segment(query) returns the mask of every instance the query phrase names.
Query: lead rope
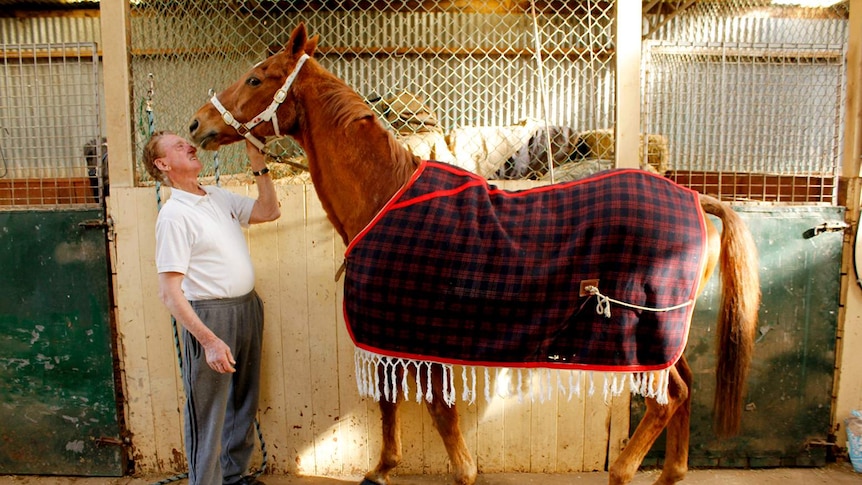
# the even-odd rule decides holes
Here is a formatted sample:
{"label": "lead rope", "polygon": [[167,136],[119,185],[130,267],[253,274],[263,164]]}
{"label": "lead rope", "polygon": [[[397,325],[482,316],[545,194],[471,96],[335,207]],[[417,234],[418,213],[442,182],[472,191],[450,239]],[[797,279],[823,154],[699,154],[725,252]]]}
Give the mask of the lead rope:
{"label": "lead rope", "polygon": [[220,162],[219,153],[220,152],[216,151],[213,156],[214,168],[214,174],[216,186],[220,188]]}
{"label": "lead rope", "polygon": [[[152,100],[154,92],[154,78],[152,73],[149,73],[149,87],[145,101],[145,109],[147,116],[147,128],[145,133],[145,139],[149,139],[155,131],[154,111],[152,105]],[[261,448],[262,456],[262,462],[260,468],[252,474],[256,479],[265,471],[268,460],[268,455],[266,446],[259,422],[256,418],[254,424],[255,429]],[[179,370],[182,377],[183,368],[181,346],[178,327],[176,320],[172,314],[171,319],[172,330]],[[153,483],[150,485],[164,485],[188,478],[188,472],[184,472]],[[162,182],[157,180],[155,186],[155,190],[157,209],[161,211],[162,205],[161,190]],[[214,158],[216,184],[220,187],[220,174],[218,156],[218,152],[216,152]]]}

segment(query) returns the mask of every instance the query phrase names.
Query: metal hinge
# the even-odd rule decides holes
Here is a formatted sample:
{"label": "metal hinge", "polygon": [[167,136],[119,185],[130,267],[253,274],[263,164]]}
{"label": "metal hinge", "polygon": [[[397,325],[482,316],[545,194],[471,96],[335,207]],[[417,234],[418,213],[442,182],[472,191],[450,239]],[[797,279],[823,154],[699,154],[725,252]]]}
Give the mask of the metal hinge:
{"label": "metal hinge", "polygon": [[90,229],[104,229],[111,228],[113,224],[111,218],[104,219],[90,219],[79,222],[78,225],[80,227]]}
{"label": "metal hinge", "polygon": [[806,442],[806,449],[811,448],[819,447],[828,448],[836,447],[838,445],[834,442],[831,442],[827,440],[823,439],[814,439]]}
{"label": "metal hinge", "polygon": [[94,439],[96,446],[123,446],[128,443],[124,440],[119,438],[111,437],[99,437]]}

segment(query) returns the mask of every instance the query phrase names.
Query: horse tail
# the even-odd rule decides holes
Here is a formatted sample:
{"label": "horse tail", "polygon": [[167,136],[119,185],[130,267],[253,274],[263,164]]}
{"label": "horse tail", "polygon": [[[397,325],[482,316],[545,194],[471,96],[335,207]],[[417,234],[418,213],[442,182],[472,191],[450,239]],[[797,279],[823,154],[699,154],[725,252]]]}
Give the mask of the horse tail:
{"label": "horse tail", "polygon": [[719,438],[733,436],[739,431],[748,373],[753,351],[761,292],[760,287],[757,251],[752,237],[744,222],[729,205],[709,196],[700,194],[700,202],[704,211],[719,218],[722,224],[720,265],[721,297],[717,328],[717,355],[716,386],[714,402],[714,429]]}

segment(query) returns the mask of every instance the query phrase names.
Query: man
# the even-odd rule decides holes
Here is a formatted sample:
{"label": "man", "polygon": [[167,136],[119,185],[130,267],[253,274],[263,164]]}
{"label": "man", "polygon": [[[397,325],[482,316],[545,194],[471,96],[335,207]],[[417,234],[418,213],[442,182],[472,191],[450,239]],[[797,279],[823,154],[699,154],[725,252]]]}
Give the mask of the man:
{"label": "man", "polygon": [[200,185],[197,178],[202,168],[194,147],[185,139],[171,132],[156,132],[144,148],[144,164],[150,175],[171,187],[171,196],[159,212],[156,224],[156,264],[159,275],[159,297],[183,328],[183,379],[186,396],[185,435],[190,485],[263,484],[252,476],[245,476],[254,447],[254,420],[258,406],[263,318],[263,305],[254,290],[254,272],[242,227],[277,219],[280,211],[273,183],[268,174],[263,154],[248,142],[246,149],[258,188],[257,200],[236,194],[217,187]]}

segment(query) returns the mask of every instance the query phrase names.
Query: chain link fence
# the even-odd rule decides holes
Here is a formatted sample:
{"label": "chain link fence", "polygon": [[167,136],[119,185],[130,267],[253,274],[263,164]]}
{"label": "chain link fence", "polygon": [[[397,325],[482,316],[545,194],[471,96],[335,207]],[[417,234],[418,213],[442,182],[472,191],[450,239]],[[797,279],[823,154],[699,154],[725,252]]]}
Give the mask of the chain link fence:
{"label": "chain link fence", "polygon": [[[347,82],[374,107],[382,122],[419,156],[454,163],[491,179],[571,180],[614,164],[614,2],[509,2],[432,0],[427,2],[334,0],[321,2],[176,0],[150,0],[134,3],[132,22],[133,90],[138,109],[137,142],[140,149],[151,129],[167,129],[185,134],[191,114],[208,99],[210,89],[221,90],[256,63],[281,48],[299,21],[322,38],[316,56],[321,64]],[[846,3],[826,9],[781,8],[760,0],[684,2],[672,1],[644,2],[644,38],[641,149],[641,167],[664,173],[696,189],[726,198],[833,203],[840,156],[844,81],[842,65],[846,41]],[[250,180],[243,147],[239,144],[203,156],[206,176],[225,184]],[[303,151],[287,138],[270,143],[271,150],[301,161]],[[307,176],[286,165],[275,168],[276,175],[288,182],[307,182]],[[782,192],[786,180],[801,186]],[[143,168],[137,169],[141,182],[148,181]]]}
{"label": "chain link fence", "polygon": [[[155,128],[185,132],[190,116],[207,98],[208,89],[221,90],[253,65],[283,46],[294,26],[303,21],[311,34],[320,34],[321,40],[316,57],[322,65],[347,82],[377,110],[383,123],[420,156],[456,163],[490,178],[546,178],[549,146],[552,160],[562,164],[575,155],[578,132],[613,128],[613,14],[611,2],[588,2],[533,5],[513,2],[393,2],[367,3],[329,1],[309,3],[266,1],[244,2],[181,2],[156,0],[138,4],[133,8],[132,45],[135,99],[139,105],[138,142],[141,146],[149,129],[145,113],[148,102],[152,108]],[[224,148],[214,161],[208,154],[206,176],[242,181],[248,168],[241,146]],[[287,156],[302,157],[301,151],[287,139],[272,143],[274,150]],[[284,166],[283,175],[304,182],[303,176]],[[148,98],[151,73],[154,87]],[[144,170],[137,170],[144,181]]]}

